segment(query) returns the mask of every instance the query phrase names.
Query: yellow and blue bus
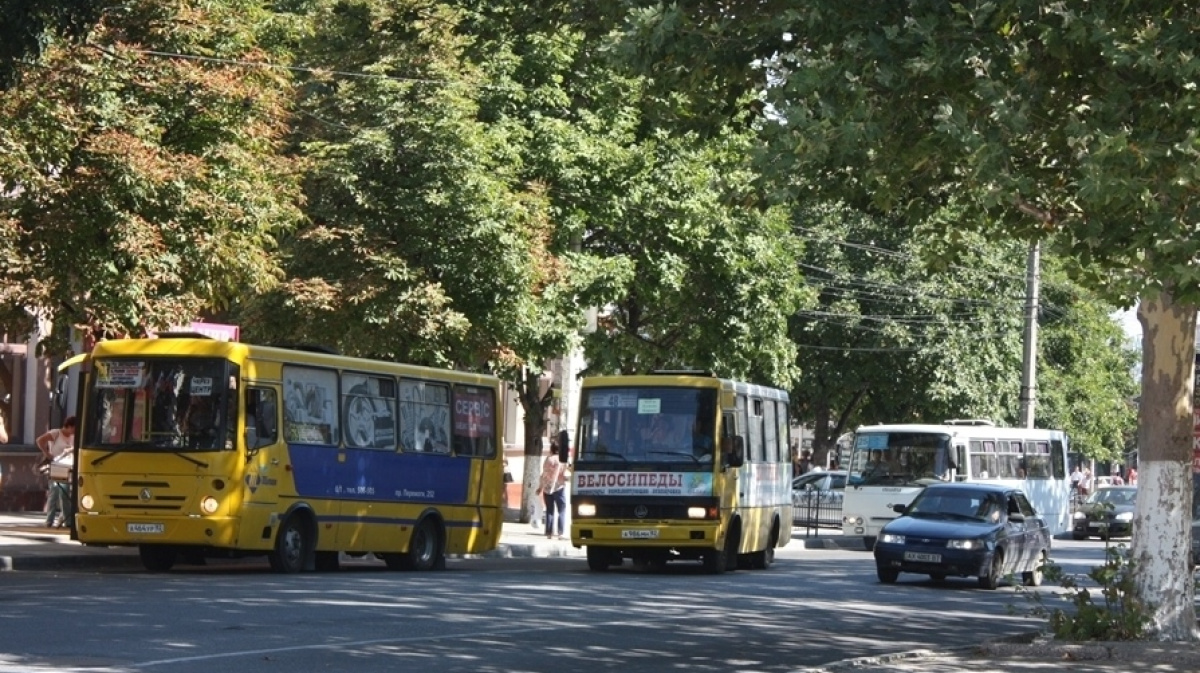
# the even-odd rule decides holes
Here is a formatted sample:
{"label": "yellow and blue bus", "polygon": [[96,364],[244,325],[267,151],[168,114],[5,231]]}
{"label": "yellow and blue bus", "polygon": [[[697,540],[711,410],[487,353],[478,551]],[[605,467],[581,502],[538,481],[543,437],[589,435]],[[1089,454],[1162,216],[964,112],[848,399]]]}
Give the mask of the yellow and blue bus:
{"label": "yellow and blue bus", "polygon": [[186,334],[167,334],[154,338],[99,342],[84,366],[84,394],[78,458],[76,531],[84,544],[138,546],[143,566],[152,571],[168,571],[176,562],[205,557],[264,554],[275,571],[335,570],[341,553],[378,555],[390,569],[442,569],[447,554],[478,553],[496,548],[502,524],[501,382],[492,376],[339,356],[330,353],[219,341]]}
{"label": "yellow and blue bus", "polygon": [[773,562],[775,548],[785,546],[791,538],[792,508],[788,397],[786,391],[697,373],[665,373],[648,375],[591,377],[583,379],[572,484],[572,544],[586,547],[588,566],[600,572],[631,558],[635,566],[654,568],[674,560],[699,560],[710,574],[743,567],[766,568]]}

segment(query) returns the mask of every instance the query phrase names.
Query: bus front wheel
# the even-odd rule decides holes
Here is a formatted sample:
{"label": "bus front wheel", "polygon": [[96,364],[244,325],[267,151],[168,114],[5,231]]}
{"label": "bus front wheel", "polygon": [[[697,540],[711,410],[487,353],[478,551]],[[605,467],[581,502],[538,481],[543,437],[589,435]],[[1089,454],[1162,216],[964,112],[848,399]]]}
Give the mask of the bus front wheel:
{"label": "bus front wheel", "polygon": [[139,545],[139,557],[144,567],[151,572],[165,572],[170,570],[176,562],[177,554],[176,550],[170,547],[158,545],[144,545]]}
{"label": "bus front wheel", "polygon": [[307,552],[312,546],[302,521],[296,516],[289,516],[280,527],[277,535],[275,547],[268,555],[270,566],[275,572],[291,574],[300,572],[304,570]]}
{"label": "bus front wheel", "polygon": [[608,550],[593,546],[588,546],[586,550],[588,566],[590,570],[598,572],[606,571],[612,564],[612,555]]}

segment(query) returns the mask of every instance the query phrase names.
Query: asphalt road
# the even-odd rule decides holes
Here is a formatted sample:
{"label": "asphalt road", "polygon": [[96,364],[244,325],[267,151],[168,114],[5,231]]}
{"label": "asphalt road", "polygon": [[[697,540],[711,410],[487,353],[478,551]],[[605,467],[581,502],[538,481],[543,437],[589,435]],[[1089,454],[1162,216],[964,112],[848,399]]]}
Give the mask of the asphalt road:
{"label": "asphalt road", "polygon": [[[979,590],[973,578],[935,584],[922,577],[902,575],[898,585],[879,585],[868,552],[806,549],[795,543],[784,550],[771,570],[704,575],[697,565],[672,565],[663,573],[644,573],[625,567],[605,573],[590,573],[582,559],[455,559],[444,573],[388,573],[380,563],[361,563],[327,574],[276,575],[259,563],[213,563],[157,575],[134,570],[7,573],[0,587],[0,671],[204,672],[419,671],[423,673],[541,671],[660,673],[664,671],[789,671],[855,657],[938,646],[952,647],[1038,629],[1043,623],[1026,615],[1031,605],[1026,590],[1008,586],[995,591]],[[1071,572],[1082,572],[1103,560],[1103,543],[1056,541],[1055,560]],[[1039,590],[1054,602],[1053,586]]]}

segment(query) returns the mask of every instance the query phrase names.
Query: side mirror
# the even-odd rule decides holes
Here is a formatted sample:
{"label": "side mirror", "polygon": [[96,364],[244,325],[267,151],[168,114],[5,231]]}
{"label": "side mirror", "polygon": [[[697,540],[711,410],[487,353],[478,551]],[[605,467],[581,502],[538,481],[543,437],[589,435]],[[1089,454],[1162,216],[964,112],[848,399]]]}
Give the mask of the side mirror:
{"label": "side mirror", "polygon": [[721,441],[725,467],[732,467],[736,468],[744,465],[745,459],[744,439],[738,435],[731,437],[723,437]]}
{"label": "side mirror", "polygon": [[1021,523],[1025,521],[1025,516],[1018,512],[1013,512],[1008,515],[1009,521],[1017,523]]}
{"label": "side mirror", "polygon": [[908,507],[907,505],[901,504],[896,504],[891,507],[893,511],[899,514],[904,514]]}

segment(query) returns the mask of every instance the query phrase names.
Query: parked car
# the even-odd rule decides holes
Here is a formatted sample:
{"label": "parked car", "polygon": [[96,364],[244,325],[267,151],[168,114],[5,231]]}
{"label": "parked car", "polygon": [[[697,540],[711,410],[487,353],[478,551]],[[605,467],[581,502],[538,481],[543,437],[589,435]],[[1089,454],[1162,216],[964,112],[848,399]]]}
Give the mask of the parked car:
{"label": "parked car", "polygon": [[842,526],[842,504],[848,476],[848,471],[811,471],[794,478],[792,482],[793,520],[796,525],[819,526]]}
{"label": "parked car", "polygon": [[1051,547],[1051,535],[1047,524],[1037,513],[1021,490],[1011,486],[981,483],[946,483],[929,485],[907,506],[897,505],[893,508],[901,515],[884,526],[876,540],[874,552],[879,582],[895,583],[900,573],[924,574],[939,582],[949,576],[976,577],[982,588],[994,589],[1010,575],[1020,574],[1026,586],[1040,586]]}
{"label": "parked car", "polygon": [[1077,540],[1082,540],[1092,536],[1096,536],[1106,540],[1112,537],[1131,537],[1137,486],[1111,486],[1096,490],[1087,497],[1073,514],[1072,537]]}

